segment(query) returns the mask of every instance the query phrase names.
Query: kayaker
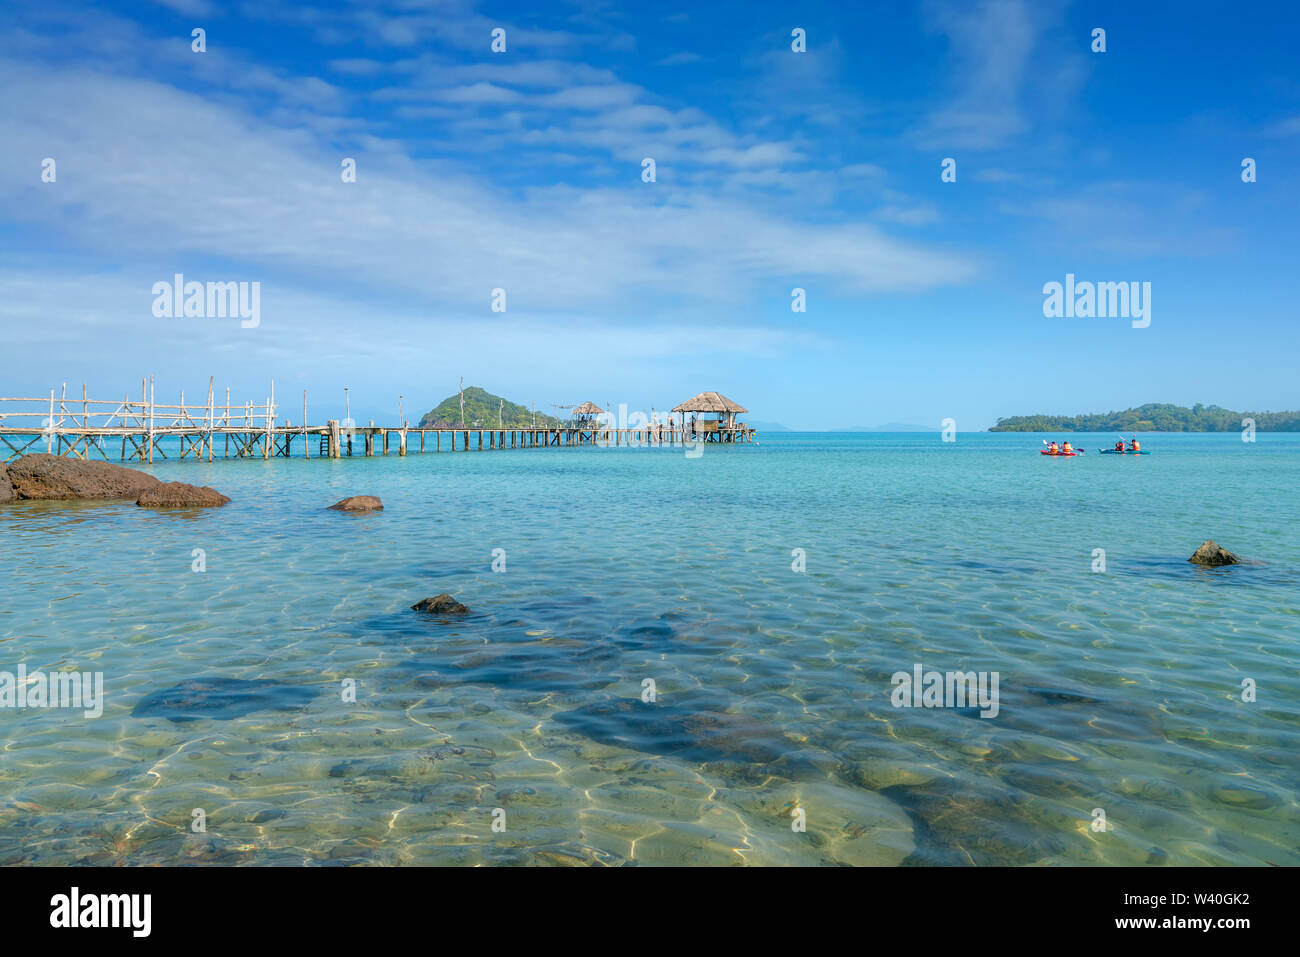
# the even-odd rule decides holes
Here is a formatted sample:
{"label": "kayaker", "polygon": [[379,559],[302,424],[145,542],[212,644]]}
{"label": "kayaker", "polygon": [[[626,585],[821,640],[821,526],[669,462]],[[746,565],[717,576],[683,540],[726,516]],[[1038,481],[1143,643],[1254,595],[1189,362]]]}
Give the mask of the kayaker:
{"label": "kayaker", "polygon": [[1055,455],[1059,453],[1057,442],[1054,439],[1050,444],[1048,450],[1048,454]]}
{"label": "kayaker", "polygon": [[1062,446],[1061,453],[1067,455],[1073,454],[1073,449],[1070,442],[1067,439]]}
{"label": "kayaker", "polygon": [[1116,442],[1114,451],[1123,453],[1125,450],[1125,445],[1122,439]]}
{"label": "kayaker", "polygon": [[1128,451],[1133,452],[1140,452],[1140,445],[1138,441],[1134,435],[1131,440],[1131,444]]}

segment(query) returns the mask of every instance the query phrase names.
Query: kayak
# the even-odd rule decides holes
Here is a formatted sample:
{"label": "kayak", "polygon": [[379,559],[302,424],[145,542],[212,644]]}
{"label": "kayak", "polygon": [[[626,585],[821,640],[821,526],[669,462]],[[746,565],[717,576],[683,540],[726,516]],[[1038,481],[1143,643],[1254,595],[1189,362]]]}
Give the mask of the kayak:
{"label": "kayak", "polygon": [[1046,450],[1040,450],[1041,455],[1057,457],[1069,457],[1077,455],[1082,453],[1076,451],[1066,452],[1053,452]]}
{"label": "kayak", "polygon": [[1126,450],[1122,452],[1114,449],[1103,449],[1098,451],[1101,454],[1125,454],[1141,455],[1152,454],[1149,450],[1130,451]]}

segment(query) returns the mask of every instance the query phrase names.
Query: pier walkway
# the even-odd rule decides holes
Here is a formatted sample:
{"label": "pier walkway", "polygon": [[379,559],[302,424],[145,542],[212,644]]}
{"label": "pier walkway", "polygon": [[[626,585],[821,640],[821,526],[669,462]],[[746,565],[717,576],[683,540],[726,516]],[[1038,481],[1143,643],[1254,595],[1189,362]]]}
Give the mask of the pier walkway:
{"label": "pier walkway", "polygon": [[80,399],[50,393],[48,398],[0,398],[0,463],[34,451],[63,456],[152,463],[157,459],[273,458],[277,457],[332,458],[396,454],[593,446],[669,446],[702,443],[752,443],[757,432],[739,423],[734,428],[717,428],[715,422],[701,423],[697,432],[688,424],[652,424],[634,428],[611,428],[592,423],[543,427],[479,426],[424,428],[404,422],[397,427],[358,425],[347,420],[330,419],[322,425],[307,425],[305,392],[300,425],[279,417],[273,396],[260,405],[231,406],[228,391],[224,405],[215,405],[211,384],[204,405],[185,405],[183,392],[177,405],[154,402],[151,383],[144,383],[140,400],[89,400],[84,384]]}

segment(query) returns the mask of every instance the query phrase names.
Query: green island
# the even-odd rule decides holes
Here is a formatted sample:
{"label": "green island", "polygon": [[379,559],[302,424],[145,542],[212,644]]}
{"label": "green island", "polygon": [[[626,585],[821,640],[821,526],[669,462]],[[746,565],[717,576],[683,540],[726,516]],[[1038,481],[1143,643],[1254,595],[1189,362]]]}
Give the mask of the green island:
{"label": "green island", "polygon": [[1300,432],[1300,411],[1262,412],[1238,412],[1215,406],[1205,406],[1199,403],[1190,408],[1169,404],[1152,403],[1122,411],[1070,416],[1044,415],[1014,416],[1000,419],[988,430],[992,432],[1218,432],[1241,431],[1243,419],[1254,419],[1256,431]]}
{"label": "green island", "polygon": [[479,387],[468,387],[463,390],[464,406],[463,419],[461,412],[461,392],[454,392],[422,417],[419,423],[420,428],[450,428],[463,426],[489,428],[495,427],[508,428],[554,427],[560,424],[558,418],[533,411],[524,405],[508,401]]}

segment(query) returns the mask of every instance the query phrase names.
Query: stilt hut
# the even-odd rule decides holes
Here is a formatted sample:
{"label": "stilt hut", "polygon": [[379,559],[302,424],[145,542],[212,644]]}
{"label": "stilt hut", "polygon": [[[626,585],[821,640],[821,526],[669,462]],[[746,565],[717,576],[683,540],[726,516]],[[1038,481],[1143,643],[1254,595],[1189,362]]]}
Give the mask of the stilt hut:
{"label": "stilt hut", "polygon": [[[744,435],[749,432],[744,425],[736,421],[736,415],[747,412],[748,410],[717,392],[703,392],[675,407],[672,412],[693,415],[693,432],[708,441],[736,441],[738,435]],[[715,416],[703,420],[697,417],[702,414]]]}
{"label": "stilt hut", "polygon": [[589,429],[595,426],[595,417],[605,412],[593,403],[588,401],[574,408],[572,419],[573,427],[579,429]]}

